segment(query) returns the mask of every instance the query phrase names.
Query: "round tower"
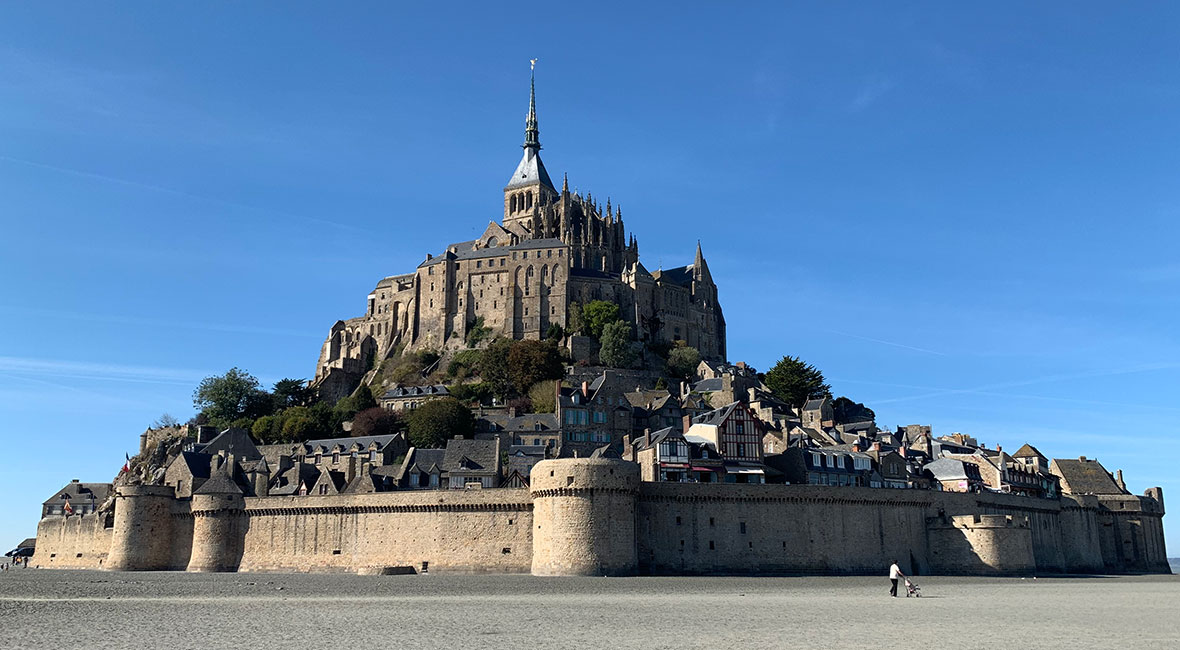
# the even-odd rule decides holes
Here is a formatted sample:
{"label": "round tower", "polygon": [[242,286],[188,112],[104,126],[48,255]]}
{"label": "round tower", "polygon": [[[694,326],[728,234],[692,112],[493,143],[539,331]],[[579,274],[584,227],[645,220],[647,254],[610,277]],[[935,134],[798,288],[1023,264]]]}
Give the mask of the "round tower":
{"label": "round tower", "polygon": [[172,534],[171,519],[174,490],[171,486],[149,485],[118,486],[115,490],[114,522],[110,550],[104,568],[112,570],[162,570],[170,568]]}
{"label": "round tower", "polygon": [[529,487],[534,501],[532,574],[540,576],[603,576],[632,575],[637,571],[636,529],[636,497],[640,480],[640,470],[637,464],[616,459],[594,458],[542,460],[532,468]]}
{"label": "round tower", "polygon": [[192,551],[187,572],[229,572],[237,570],[241,561],[245,531],[244,500],[241,490],[224,474],[217,474],[192,495],[191,509],[194,518],[193,526]]}

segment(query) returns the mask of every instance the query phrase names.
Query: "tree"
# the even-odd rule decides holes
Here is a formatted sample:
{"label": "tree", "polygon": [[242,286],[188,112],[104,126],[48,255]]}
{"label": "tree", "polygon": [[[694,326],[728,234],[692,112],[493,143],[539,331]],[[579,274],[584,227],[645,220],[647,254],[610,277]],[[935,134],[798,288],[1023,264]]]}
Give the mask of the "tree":
{"label": "tree", "polygon": [[777,397],[796,407],[801,407],[809,399],[831,396],[830,385],[825,382],[822,372],[812,365],[792,356],[785,356],[764,375],[764,382]]}
{"label": "tree", "polygon": [[474,417],[469,409],[456,399],[449,397],[444,397],[427,401],[412,411],[409,420],[409,438],[412,445],[421,448],[435,448],[442,447],[447,439],[458,435],[469,437],[474,433]]}
{"label": "tree", "polygon": [[604,328],[609,324],[620,320],[620,310],[617,304],[600,300],[594,300],[584,305],[582,317],[584,334],[597,338],[601,338]]}
{"label": "tree", "polygon": [[351,432],[352,437],[387,435],[395,433],[399,430],[401,422],[399,418],[394,412],[378,407],[373,407],[359,412],[354,416]]}
{"label": "tree", "polygon": [[492,328],[485,326],[484,318],[481,315],[472,322],[468,324],[468,329],[465,338],[465,342],[468,348],[474,348],[492,333]]}
{"label": "tree", "polygon": [[282,420],[280,416],[268,415],[257,419],[253,424],[250,431],[254,440],[262,444],[272,444],[283,442],[282,437]]}
{"label": "tree", "polygon": [[862,403],[857,403],[844,395],[835,399],[832,403],[835,424],[843,424],[852,422],[871,421],[875,421],[875,413],[872,409],[867,407]]}
{"label": "tree", "polygon": [[276,411],[291,407],[304,405],[312,399],[312,391],[307,385],[306,380],[289,378],[285,378],[280,380],[273,385],[272,394],[274,398]]}
{"label": "tree", "polygon": [[161,416],[150,425],[151,429],[171,428],[179,426],[179,422],[173,415],[164,412]]}
{"label": "tree", "polygon": [[565,337],[565,332],[561,325],[557,323],[551,323],[547,329],[545,338],[552,340],[559,341]]}
{"label": "tree", "polygon": [[497,338],[483,352],[480,362],[480,374],[483,381],[491,386],[493,394],[502,399],[507,395],[511,387],[511,382],[509,370],[509,355],[513,347],[513,340],[505,338]]}
{"label": "tree", "polygon": [[454,378],[463,379],[479,372],[483,351],[476,349],[469,349],[460,351],[455,353],[447,367],[446,371],[447,377]]}
{"label": "tree", "polygon": [[512,389],[519,394],[524,394],[537,382],[549,379],[561,379],[564,375],[564,367],[560,352],[555,342],[551,340],[535,341],[515,341],[510,350],[508,356],[509,377]]}
{"label": "tree", "polygon": [[293,417],[285,418],[282,427],[282,434],[283,442],[299,442],[311,439],[319,433],[319,428],[315,420],[309,415],[305,414],[301,414]]}
{"label": "tree", "polygon": [[700,363],[700,355],[698,350],[694,348],[686,346],[678,346],[670,351],[667,362],[667,372],[673,377],[680,379],[687,379],[694,375]]}
{"label": "tree", "polygon": [[[222,376],[212,376],[204,378],[195,390],[193,396],[194,407],[208,416],[210,422],[216,426],[225,426],[234,421],[250,415],[249,411],[257,411],[259,403],[259,393],[266,394],[259,387],[258,379],[238,368],[234,367]],[[252,416],[256,418],[267,413]]]}
{"label": "tree", "polygon": [[631,328],[628,323],[621,321],[615,321],[606,324],[602,330],[600,339],[601,345],[599,356],[603,364],[615,368],[628,368],[635,363],[637,356],[631,341]]}
{"label": "tree", "polygon": [[554,413],[556,409],[556,380],[547,380],[538,382],[531,387],[528,392],[528,396],[531,402],[532,409],[534,413]]}

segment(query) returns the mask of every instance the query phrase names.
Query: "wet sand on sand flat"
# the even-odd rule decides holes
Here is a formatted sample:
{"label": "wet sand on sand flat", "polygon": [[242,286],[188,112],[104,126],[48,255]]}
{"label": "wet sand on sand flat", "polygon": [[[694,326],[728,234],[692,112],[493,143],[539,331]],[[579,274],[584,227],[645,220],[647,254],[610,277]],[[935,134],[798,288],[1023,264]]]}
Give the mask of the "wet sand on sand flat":
{"label": "wet sand on sand flat", "polygon": [[0,573],[0,648],[222,648],[264,645],[292,647],[565,648],[871,647],[880,648],[948,647],[1091,648],[1180,648],[1180,578],[1174,576],[1014,579],[919,577],[925,598],[888,598],[888,579],[863,577],[773,578],[544,578],[496,575],[365,576],[343,575],[134,573],[53,570],[18,570]]}

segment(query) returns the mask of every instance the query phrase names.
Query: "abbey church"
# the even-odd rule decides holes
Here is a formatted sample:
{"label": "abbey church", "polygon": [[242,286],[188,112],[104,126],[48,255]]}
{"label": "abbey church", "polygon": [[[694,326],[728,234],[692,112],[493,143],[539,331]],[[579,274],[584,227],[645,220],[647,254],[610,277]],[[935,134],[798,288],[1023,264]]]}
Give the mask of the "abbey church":
{"label": "abbey church", "polygon": [[545,337],[555,325],[566,329],[571,308],[599,299],[618,304],[625,318],[632,324],[637,340],[649,342],[683,342],[699,350],[703,360],[726,360],[726,327],[716,288],[698,242],[693,264],[652,273],[640,261],[637,241],[626,233],[620,207],[569,191],[568,179],[557,190],[541,159],[534,81],[531,85],[522,156],[503,191],[503,210],[500,222],[491,221],[479,239],[451,244],[439,255],[430,254],[410,273],[386,277],[368,294],[364,316],[335,322],[322,348],[314,382],[321,387],[355,385],[369,368],[395,350],[462,348],[468,330],[480,322],[495,335],[527,340]]}

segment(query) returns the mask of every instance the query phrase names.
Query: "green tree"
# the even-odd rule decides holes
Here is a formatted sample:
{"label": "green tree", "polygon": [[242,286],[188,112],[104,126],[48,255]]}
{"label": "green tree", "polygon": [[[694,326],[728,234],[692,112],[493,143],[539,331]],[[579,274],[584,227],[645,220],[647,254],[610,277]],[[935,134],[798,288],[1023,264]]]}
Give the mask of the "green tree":
{"label": "green tree", "polygon": [[764,382],[777,397],[796,407],[801,407],[809,399],[831,396],[830,385],[826,383],[822,371],[794,356],[785,356],[764,375]]}
{"label": "green tree", "polygon": [[482,380],[490,385],[494,395],[502,399],[506,397],[511,388],[511,378],[509,368],[509,355],[513,347],[513,340],[505,338],[499,338],[494,341],[484,350],[480,363],[480,375]]}
{"label": "green tree", "polygon": [[475,349],[469,349],[456,352],[447,367],[446,373],[448,377],[452,378],[463,379],[479,372],[483,351]]}
{"label": "green tree", "polygon": [[534,413],[554,413],[556,409],[556,380],[545,380],[536,383],[528,390],[528,396]]}
{"label": "green tree", "polygon": [[493,331],[490,327],[485,326],[484,318],[481,316],[475,319],[472,323],[469,323],[465,339],[466,345],[470,348],[474,348],[481,342],[487,338]]}
{"label": "green tree", "polygon": [[315,438],[320,432],[318,425],[314,418],[307,414],[301,414],[289,418],[285,418],[282,427],[282,434],[283,442],[300,442]]}
{"label": "green tree", "polygon": [[561,325],[557,323],[551,323],[547,329],[545,338],[552,340],[559,341],[565,337],[565,332]]}
{"label": "green tree", "polygon": [[844,395],[833,400],[832,405],[835,424],[843,424],[852,422],[869,421],[875,421],[875,413],[872,409],[867,407],[862,403],[857,403]]}
{"label": "green tree", "polygon": [[222,376],[205,377],[194,391],[193,402],[196,408],[207,415],[209,422],[215,426],[222,427],[242,418],[247,417],[256,418],[269,413],[260,412],[262,398],[266,393],[260,389],[258,379],[235,366]]}
{"label": "green tree", "polygon": [[561,379],[564,375],[564,368],[560,351],[553,340],[534,341],[515,341],[510,350],[508,356],[509,379],[512,389],[519,394],[524,394],[537,382],[549,379]]}
{"label": "green tree", "polygon": [[269,415],[258,418],[254,423],[250,431],[252,436],[255,441],[261,444],[272,444],[283,442],[282,437],[282,420],[280,416],[274,415]]}
{"label": "green tree", "polygon": [[583,307],[583,334],[599,339],[602,335],[604,328],[609,324],[620,320],[620,310],[617,304],[600,300],[593,300]]}
{"label": "green tree", "polygon": [[694,348],[686,346],[678,346],[670,351],[668,357],[666,367],[670,376],[680,379],[686,379],[694,375],[700,363],[700,355],[698,350]]}
{"label": "green tree", "polygon": [[636,360],[637,356],[631,341],[632,335],[630,324],[622,321],[615,321],[606,324],[603,328],[600,339],[601,345],[599,356],[603,364],[615,368],[630,368]]}
{"label": "green tree", "polygon": [[448,391],[451,396],[466,404],[474,405],[483,404],[490,404],[493,397],[493,388],[489,383],[484,382],[469,384],[456,384],[448,387]]}
{"label": "green tree", "polygon": [[350,436],[355,437],[395,434],[401,427],[400,419],[394,412],[378,407],[374,407],[358,412],[354,417]]}
{"label": "green tree", "polygon": [[474,417],[470,409],[454,398],[445,397],[427,401],[412,411],[409,420],[409,439],[413,446],[423,448],[436,448],[444,446],[446,440],[458,435],[468,437],[474,433]]}
{"label": "green tree", "polygon": [[312,391],[307,385],[306,380],[289,378],[284,378],[275,383],[272,389],[275,405],[275,410],[280,410],[294,406],[304,405],[312,400]]}

